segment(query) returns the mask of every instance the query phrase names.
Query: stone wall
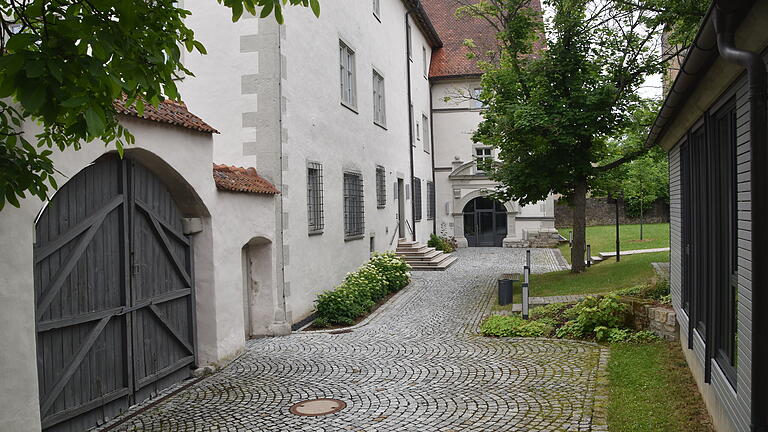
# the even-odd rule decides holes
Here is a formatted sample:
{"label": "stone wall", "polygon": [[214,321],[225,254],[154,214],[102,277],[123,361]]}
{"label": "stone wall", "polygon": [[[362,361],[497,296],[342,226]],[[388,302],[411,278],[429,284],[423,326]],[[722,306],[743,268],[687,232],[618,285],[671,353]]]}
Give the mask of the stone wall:
{"label": "stone wall", "polygon": [[537,229],[523,229],[522,234],[522,239],[505,239],[503,245],[504,247],[515,248],[552,248],[557,247],[561,238],[557,230],[553,228],[539,228]]}
{"label": "stone wall", "polygon": [[630,306],[630,310],[629,325],[636,330],[647,330],[668,341],[674,341],[678,340],[679,334],[679,326],[676,319],[676,314],[671,306],[662,306],[645,299],[630,298],[629,297],[621,299]]}
{"label": "stone wall", "polygon": [[[587,226],[606,225],[615,224],[615,204],[609,203],[606,198],[588,198],[587,203],[586,214]],[[669,222],[669,205],[662,200],[658,200],[644,211],[644,223],[658,223]],[[555,226],[558,228],[572,227],[573,210],[562,200],[555,202]],[[640,217],[630,217],[626,214],[623,202],[619,207],[620,224],[636,224],[640,223]]]}

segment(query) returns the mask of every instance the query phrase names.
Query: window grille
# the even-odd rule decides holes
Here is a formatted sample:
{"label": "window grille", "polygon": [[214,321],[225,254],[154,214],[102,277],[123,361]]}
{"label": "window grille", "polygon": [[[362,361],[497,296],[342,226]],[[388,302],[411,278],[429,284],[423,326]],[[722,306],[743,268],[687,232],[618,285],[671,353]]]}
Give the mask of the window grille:
{"label": "window grille", "polygon": [[423,143],[423,150],[428,153],[430,152],[430,145],[431,147],[430,137],[429,120],[426,115],[422,115],[422,119]]}
{"label": "window grille", "polygon": [[386,205],[386,175],[384,167],[380,166],[376,166],[376,182],[377,200],[377,204],[378,208],[384,208]]}
{"label": "window grille", "polygon": [[421,179],[414,177],[413,180],[413,188],[414,210],[414,220],[419,222],[422,218],[422,216]]}
{"label": "window grille", "polygon": [[340,74],[341,102],[351,107],[356,107],[355,82],[355,52],[343,42],[339,41],[340,61]]}
{"label": "window grille", "polygon": [[344,220],[345,238],[349,238],[362,236],[364,232],[364,207],[363,184],[362,174],[350,172],[345,172],[343,177],[344,197]]}
{"label": "window grille", "polygon": [[374,70],[373,73],[373,100],[374,122],[375,123],[381,126],[386,126],[385,93],[384,78]]}
{"label": "window grille", "polygon": [[427,219],[431,220],[435,218],[435,209],[436,205],[435,200],[435,186],[433,182],[429,181],[427,183]]}
{"label": "window grille", "polygon": [[323,206],[323,186],[322,165],[314,162],[309,162],[307,168],[307,194],[308,216],[308,227],[310,233],[321,233],[324,227]]}

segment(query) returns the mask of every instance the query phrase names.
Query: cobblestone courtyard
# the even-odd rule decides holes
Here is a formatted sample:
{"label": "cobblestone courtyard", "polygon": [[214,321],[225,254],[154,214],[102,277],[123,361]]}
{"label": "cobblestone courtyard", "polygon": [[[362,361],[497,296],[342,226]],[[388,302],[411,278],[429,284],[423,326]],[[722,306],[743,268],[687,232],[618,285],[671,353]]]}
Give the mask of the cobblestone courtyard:
{"label": "cobblestone courtyard", "polygon": [[[596,345],[584,342],[538,339],[490,339],[476,336],[478,324],[488,311],[499,274],[522,270],[524,250],[491,248],[471,248],[458,251],[459,261],[445,272],[419,272],[413,274],[413,284],[376,312],[372,319],[344,334],[301,332],[285,337],[249,341],[245,353],[225,368],[143,412],[112,430],[147,431],[444,431],[579,431],[606,430],[604,426],[591,426],[598,371],[603,367],[608,353]],[[292,404],[309,398],[339,398],[347,403],[347,408],[335,414],[317,417],[299,417],[288,412]],[[552,250],[532,250],[533,272],[557,271],[562,265]]]}

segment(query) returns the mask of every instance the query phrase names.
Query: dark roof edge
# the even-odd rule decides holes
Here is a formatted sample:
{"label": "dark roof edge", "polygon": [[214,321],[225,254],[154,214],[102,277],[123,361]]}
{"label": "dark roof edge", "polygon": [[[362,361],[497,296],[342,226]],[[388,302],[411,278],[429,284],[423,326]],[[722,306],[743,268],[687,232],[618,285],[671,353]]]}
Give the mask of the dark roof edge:
{"label": "dark roof edge", "polygon": [[[656,145],[666,132],[669,126],[683,107],[698,86],[699,82],[710,67],[719,56],[713,20],[713,11],[716,3],[713,2],[703,19],[693,43],[686,56],[675,79],[653,124],[646,139],[646,146]],[[744,2],[746,10],[754,4],[756,0],[749,0]],[[744,17],[743,13],[735,25],[739,25]]]}
{"label": "dark roof edge", "polygon": [[434,75],[430,75],[429,78],[430,81],[439,81],[461,79],[474,78],[478,78],[482,77],[483,73],[481,71],[476,73],[468,73],[452,74]]}
{"label": "dark roof edge", "polygon": [[419,27],[425,35],[432,48],[438,48],[444,46],[426,11],[423,7],[420,0],[402,0],[407,9],[413,17]]}

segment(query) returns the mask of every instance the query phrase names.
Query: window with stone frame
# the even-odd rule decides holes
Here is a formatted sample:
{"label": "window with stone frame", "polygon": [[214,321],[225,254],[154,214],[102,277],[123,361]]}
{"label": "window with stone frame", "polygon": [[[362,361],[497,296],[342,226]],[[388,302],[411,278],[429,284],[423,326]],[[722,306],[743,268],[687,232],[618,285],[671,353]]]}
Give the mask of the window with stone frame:
{"label": "window with stone frame", "polygon": [[362,237],[364,233],[364,206],[363,179],[360,173],[347,171],[343,175],[343,190],[344,231],[345,239],[353,239]]}
{"label": "window with stone frame", "polygon": [[430,153],[431,146],[430,133],[429,120],[427,116],[423,114],[421,121],[422,125],[423,141],[423,149],[425,153]]}
{"label": "window with stone frame", "polygon": [[477,163],[477,173],[484,173],[483,165],[488,163],[493,160],[493,148],[488,146],[482,146],[480,147],[475,147],[475,152],[474,157]]}
{"label": "window with stone frame", "polygon": [[385,90],[384,77],[375,70],[374,69],[372,74],[373,78],[372,86],[373,88],[373,105],[374,123],[385,128],[386,126]]}
{"label": "window with stone frame", "polygon": [[340,63],[340,77],[341,103],[351,108],[356,108],[355,58],[355,54],[353,50],[342,41],[339,41]]}

